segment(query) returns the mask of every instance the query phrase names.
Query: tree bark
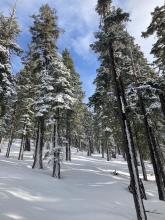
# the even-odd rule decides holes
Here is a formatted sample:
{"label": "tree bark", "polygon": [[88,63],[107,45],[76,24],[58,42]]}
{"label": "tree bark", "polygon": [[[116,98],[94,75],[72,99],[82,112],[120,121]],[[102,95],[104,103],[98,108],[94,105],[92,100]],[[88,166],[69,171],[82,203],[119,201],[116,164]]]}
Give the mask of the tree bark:
{"label": "tree bark", "polygon": [[110,161],[110,152],[108,144],[108,139],[106,137],[106,145],[107,157],[107,161]]}
{"label": "tree bark", "polygon": [[92,154],[91,149],[90,137],[88,140],[88,147],[87,156],[91,156],[91,152]]}
{"label": "tree bark", "polygon": [[161,158],[160,151],[159,153],[160,149],[158,147],[158,145],[157,145],[153,130],[150,126],[149,130],[150,128],[151,137],[155,153],[155,154],[157,161],[158,165],[159,173],[161,177],[159,177],[163,179],[162,180],[164,187],[164,192],[165,190],[165,174],[162,161]]}
{"label": "tree bark", "polygon": [[143,179],[144,181],[148,181],[146,169],[143,157],[143,152],[142,154],[141,150],[139,150],[140,159],[142,170],[143,175]]}
{"label": "tree bark", "polygon": [[36,144],[34,156],[34,160],[32,168],[34,168],[38,167],[39,169],[43,169],[42,156],[44,141],[44,117],[39,117],[38,120],[38,122],[37,135]]}
{"label": "tree bark", "polygon": [[161,103],[162,112],[165,118],[165,96],[162,92],[161,94],[159,94],[160,103]]}
{"label": "tree bark", "polygon": [[148,181],[147,176],[147,174],[145,164],[144,162],[142,149],[140,148],[139,141],[138,133],[135,125],[135,122],[133,121],[134,128],[136,141],[137,148],[139,152],[141,166],[143,175],[143,179],[144,181]]}
{"label": "tree bark", "polygon": [[31,151],[31,146],[30,139],[28,135],[29,134],[26,134],[25,139],[25,149],[23,150],[27,151]]}
{"label": "tree bark", "polygon": [[23,160],[23,155],[25,142],[25,136],[23,133],[22,135],[20,149],[18,159],[19,160]]}
{"label": "tree bark", "polygon": [[10,136],[7,149],[6,156],[8,159],[10,155],[10,152],[13,141],[14,138],[13,137],[13,134],[14,136],[13,131]]}
{"label": "tree bark", "polygon": [[0,152],[1,154],[1,149],[2,139],[3,139],[0,135]]}
{"label": "tree bark", "polygon": [[66,125],[66,141],[67,139],[66,148],[66,161],[71,161],[71,141],[70,132],[71,134],[70,129],[70,114],[71,113],[67,112]]}

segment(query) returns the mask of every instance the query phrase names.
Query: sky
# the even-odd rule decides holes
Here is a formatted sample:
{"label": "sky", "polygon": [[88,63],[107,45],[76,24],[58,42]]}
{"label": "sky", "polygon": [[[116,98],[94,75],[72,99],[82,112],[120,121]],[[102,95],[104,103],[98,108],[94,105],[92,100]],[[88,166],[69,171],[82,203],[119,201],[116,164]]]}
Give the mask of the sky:
{"label": "sky", "polygon": [[[21,29],[21,32],[17,40],[18,43],[26,52],[28,43],[30,43],[30,37],[29,28],[32,24],[32,20],[31,15],[38,12],[39,9],[42,4],[48,3],[49,5],[57,10],[58,21],[58,25],[66,31],[60,36],[58,43],[58,48],[61,53],[64,48],[68,48],[74,61],[76,70],[80,75],[83,87],[85,91],[86,95],[85,101],[87,102],[89,96],[93,95],[94,89],[93,81],[96,76],[96,69],[98,68],[99,64],[97,60],[97,55],[93,53],[89,46],[94,40],[94,34],[98,29],[99,23],[99,19],[95,11],[95,7],[97,3],[97,0],[17,0],[17,6],[16,17]],[[151,13],[157,5],[158,6],[163,5],[164,0],[114,0],[113,3],[115,6],[120,7],[124,10],[130,13],[131,22],[128,22],[127,29],[130,34],[135,37],[135,41],[139,44],[147,59],[152,62],[153,58],[150,54],[151,47],[156,38],[152,37],[145,39],[141,38],[141,32],[145,31],[151,20]],[[0,0],[0,12],[8,15],[12,7],[15,3],[15,0]],[[21,67],[21,60],[15,57],[12,61],[12,67],[15,74]]]}

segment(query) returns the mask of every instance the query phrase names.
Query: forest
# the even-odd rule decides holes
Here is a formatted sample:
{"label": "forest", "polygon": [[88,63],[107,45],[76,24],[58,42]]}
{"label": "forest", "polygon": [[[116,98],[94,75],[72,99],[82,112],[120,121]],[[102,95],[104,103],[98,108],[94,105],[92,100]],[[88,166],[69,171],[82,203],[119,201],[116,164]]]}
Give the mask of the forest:
{"label": "forest", "polygon": [[[18,38],[22,31],[17,20],[17,4],[10,9],[7,17],[2,11],[0,15],[0,198],[0,220],[18,219],[35,220],[41,219],[56,220],[74,219],[123,220],[135,219],[142,220],[165,220],[165,66],[165,4],[156,7],[151,13],[151,21],[146,30],[141,30],[141,37],[147,40],[150,36],[154,36],[154,43],[150,52],[154,58],[152,62],[148,61],[140,47],[127,29],[127,25],[130,20],[130,15],[122,9],[113,5],[113,0],[97,0],[95,9],[99,19],[97,32],[93,33],[94,40],[90,47],[98,60],[99,66],[95,71],[95,79],[93,83],[95,87],[94,93],[88,98],[88,102],[84,102],[86,90],[84,91],[80,75],[76,68],[74,60],[68,46],[60,53],[57,42],[65,30],[58,25],[58,12],[48,4],[41,5],[37,13],[31,15],[31,24],[28,31],[32,39],[27,44],[28,50],[24,51],[19,44]],[[22,68],[15,74],[12,69],[13,56],[20,56]],[[44,206],[34,210],[31,215],[27,214],[35,202],[41,204],[43,192],[45,196]],[[64,207],[55,200],[56,196],[62,196],[64,203]],[[77,203],[69,200],[70,195],[77,198]],[[83,190],[89,184],[93,184],[94,188]],[[31,205],[22,203],[26,201],[32,201]],[[22,214],[10,214],[16,210]],[[114,186],[106,184],[109,179]],[[119,204],[114,207],[116,197]],[[86,214],[75,214],[80,210]],[[99,182],[106,181],[100,186],[95,180]],[[56,207],[53,215],[53,205]],[[11,208],[11,213],[5,211]],[[85,204],[90,206],[89,211]],[[84,203],[80,202],[82,196]],[[25,189],[30,191],[25,194]],[[110,210],[104,212],[104,208]],[[38,189],[38,194],[34,194]]]}

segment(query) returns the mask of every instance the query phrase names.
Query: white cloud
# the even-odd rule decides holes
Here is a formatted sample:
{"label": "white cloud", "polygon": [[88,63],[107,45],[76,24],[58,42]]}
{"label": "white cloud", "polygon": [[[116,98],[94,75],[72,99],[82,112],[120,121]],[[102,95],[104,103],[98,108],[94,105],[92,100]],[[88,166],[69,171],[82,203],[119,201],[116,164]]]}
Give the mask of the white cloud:
{"label": "white cloud", "polygon": [[[31,19],[30,16],[34,13],[38,11],[39,7],[43,4],[47,3],[56,8],[58,13],[59,19],[59,23],[66,31],[61,40],[60,45],[69,47],[73,49],[76,53],[84,58],[90,56],[89,44],[93,39],[92,33],[96,31],[99,23],[98,21],[98,17],[95,11],[97,0],[33,0],[18,0],[17,7],[17,16],[23,30],[28,33],[29,23],[31,23]],[[162,5],[165,0],[125,0],[127,1],[119,0],[114,0],[114,4],[121,7],[130,13],[132,22],[128,23],[128,31],[136,38],[136,42],[140,45],[146,56],[150,59],[152,58],[149,54],[149,52],[153,43],[153,38],[147,39],[141,39],[141,32],[146,30],[147,27],[150,22],[151,18],[150,14],[154,9],[158,5]],[[15,0],[0,0],[0,6],[1,10],[6,12],[8,8],[14,4]]]}
{"label": "white cloud", "polygon": [[[98,29],[99,23],[99,19],[95,11],[97,0],[18,0],[17,7],[17,17],[23,31],[24,35],[29,35],[29,26],[33,20],[29,17],[38,11],[39,7],[43,4],[48,3],[51,7],[55,7],[57,10],[57,14],[59,18],[59,23],[60,27],[64,28],[66,32],[60,37],[59,44],[60,48],[66,47],[70,49],[76,53],[80,63],[84,63],[86,70],[82,70],[81,65],[78,64],[77,68],[79,71],[86,90],[89,96],[93,91],[94,86],[91,84],[95,76],[94,74],[96,66],[96,59],[90,49],[89,44],[94,41],[94,37],[93,33]],[[151,20],[151,16],[150,14],[156,6],[164,4],[164,0],[113,0],[114,4],[122,8],[126,11],[130,13],[130,17],[132,21],[128,25],[128,31],[135,37],[136,41],[141,47],[147,58],[151,61],[154,58],[149,54],[153,43],[155,42],[153,37],[146,39],[141,38],[141,32],[145,31]],[[0,0],[0,11],[7,13],[12,6],[16,0]],[[89,65],[91,70],[93,68],[93,73],[87,73]],[[19,67],[19,61],[15,63]]]}
{"label": "white cloud", "polygon": [[135,38],[137,43],[141,46],[142,50],[147,58],[151,61],[153,58],[151,54],[150,56],[150,52],[153,42],[154,44],[154,37],[151,37],[147,39],[143,39],[141,36],[141,32],[146,30],[146,29],[150,23],[151,19],[151,12],[153,12],[155,7],[158,6],[163,5],[164,1],[165,0],[127,0],[125,3],[124,8],[126,11],[130,13],[131,22],[128,25],[128,30]]}
{"label": "white cloud", "polygon": [[[89,49],[89,45],[93,37],[93,32],[97,29],[98,25],[98,19],[97,15],[95,11],[95,7],[98,0],[55,0],[57,1],[51,0],[17,0],[17,14],[18,20],[23,31],[23,32],[28,34],[29,24],[31,24],[32,20],[30,17],[33,13],[36,13],[41,5],[47,3],[56,8],[57,10],[57,14],[59,18],[59,24],[66,32],[62,36],[60,43],[63,47],[69,47],[73,49],[78,55],[82,55],[82,58],[88,57],[86,55],[90,56]],[[11,8],[15,1],[13,0],[0,0],[0,8],[6,12],[8,6],[8,9]]]}
{"label": "white cloud", "polygon": [[72,40],[72,44],[74,48],[76,53],[80,56],[84,57],[84,59],[88,59],[88,57],[85,57],[87,56],[85,55],[89,53],[91,49],[90,50],[90,45],[94,40],[93,32],[90,32],[84,35],[85,36],[80,36]]}

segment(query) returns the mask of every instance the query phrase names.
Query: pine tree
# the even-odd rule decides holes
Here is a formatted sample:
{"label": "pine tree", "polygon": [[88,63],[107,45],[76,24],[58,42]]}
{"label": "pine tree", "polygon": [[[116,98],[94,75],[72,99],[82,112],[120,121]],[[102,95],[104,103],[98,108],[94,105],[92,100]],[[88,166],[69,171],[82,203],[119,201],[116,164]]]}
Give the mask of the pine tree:
{"label": "pine tree", "polygon": [[34,118],[34,103],[33,84],[31,79],[30,70],[27,64],[26,64],[25,68],[18,73],[16,77],[17,79],[17,89],[18,103],[17,101],[18,110],[17,115],[18,115],[17,119],[18,123],[17,130],[17,134],[20,136],[21,140],[20,150],[19,154],[18,159],[23,159],[23,154],[25,150],[31,151],[30,150],[30,140],[33,136]]}
{"label": "pine tree", "polygon": [[151,55],[152,53],[156,59],[155,58],[154,62],[158,67],[160,71],[164,74],[165,74],[165,32],[164,34],[165,25],[164,21],[165,15],[165,3],[163,6],[157,7],[155,8],[154,12],[151,13],[152,17],[152,20],[150,24],[147,29],[147,31],[142,33],[143,38],[144,37],[148,37],[151,35],[156,34],[157,40],[153,47],[151,51]]}
{"label": "pine tree", "polygon": [[[0,16],[0,142],[2,138],[2,137],[6,135],[8,133],[12,133],[13,127],[9,121],[14,116],[12,116],[15,111],[14,108],[16,100],[15,80],[13,74],[12,74],[10,58],[13,53],[18,54],[19,56],[22,51],[16,42],[16,39],[20,31],[18,25],[16,21],[15,13],[15,9],[14,7],[10,15],[10,16],[7,17],[2,14]],[[9,144],[9,149],[10,147],[10,142]],[[12,139],[11,136],[10,139]]]}
{"label": "pine tree", "polygon": [[52,9],[47,5],[45,5],[40,8],[38,15],[32,15],[33,21],[33,26],[29,29],[32,35],[32,39],[29,50],[26,63],[30,64],[31,76],[33,81],[34,87],[34,104],[35,118],[37,125],[37,129],[35,153],[34,159],[33,168],[38,166],[39,168],[43,168],[42,161],[42,153],[44,142],[45,119],[51,107],[52,95],[53,88],[52,83],[53,83],[53,79],[50,74],[50,67],[52,62],[52,58],[55,57],[56,42],[59,35],[59,30],[56,24],[57,17],[56,16],[56,11]]}
{"label": "pine tree", "polygon": [[[69,150],[68,151],[70,152],[70,147],[71,142],[77,147],[78,142],[80,142],[80,137],[82,136],[83,130],[82,122],[83,120],[83,113],[84,105],[83,103],[84,93],[83,93],[79,74],[76,72],[73,61],[69,52],[66,48],[63,52],[63,61],[66,66],[70,71],[70,82],[73,88],[73,97],[75,98],[75,102],[73,106],[73,110],[71,113],[70,118],[68,122],[68,136],[69,147],[68,145]],[[66,154],[66,159],[69,159],[70,157],[70,153],[69,154],[69,155]]]}
{"label": "pine tree", "polygon": [[9,17],[5,17],[5,16],[1,14],[0,17],[0,67],[0,117],[2,117],[5,113],[6,106],[9,99],[14,93],[15,95],[15,88],[14,80],[13,76],[11,72],[11,65],[10,61],[11,53],[14,52],[18,54],[19,54],[21,50],[16,43],[16,38],[19,33],[19,29],[16,21],[15,14],[15,9],[14,9]]}
{"label": "pine tree", "polygon": [[111,1],[105,0],[107,1],[99,1],[96,9],[98,13],[101,17],[100,30],[101,31],[96,34],[97,42],[93,45],[93,49],[100,54],[99,58],[104,61],[108,63],[109,67],[109,71],[112,73],[115,90],[115,94],[117,99],[118,105],[118,109],[120,117],[121,122],[121,126],[123,134],[123,138],[128,164],[129,169],[131,178],[131,183],[133,190],[133,194],[137,215],[137,219],[147,219],[141,195],[140,183],[137,165],[135,148],[134,144],[133,135],[127,109],[128,104],[127,102],[126,95],[123,82],[120,75],[120,68],[118,67],[118,63],[122,62],[122,57],[126,40],[127,34],[124,30],[125,22],[128,21],[129,17],[128,13],[123,13],[121,9],[116,9],[111,7]]}
{"label": "pine tree", "polygon": [[154,12],[151,13],[152,17],[152,20],[149,26],[148,27],[146,32],[142,32],[142,36],[145,37],[145,38],[155,34],[157,39],[151,50],[151,54],[153,54],[155,59],[154,60],[153,64],[155,64],[158,68],[162,76],[158,77],[161,78],[157,81],[157,85],[154,87],[156,87],[158,92],[161,105],[163,114],[164,114],[165,117],[165,85],[164,87],[165,83],[165,32],[164,34],[165,25],[164,21],[165,17],[165,3],[163,6],[157,7],[155,8]]}
{"label": "pine tree", "polygon": [[[45,5],[40,8],[38,15],[33,15],[32,17],[34,21],[30,31],[32,35],[32,39],[31,43],[29,47],[29,51],[28,55],[25,60],[25,68],[29,70],[33,96],[34,101],[33,105],[34,113],[34,119],[36,122],[36,142],[34,159],[33,168],[36,167],[43,168],[42,159],[42,155],[44,144],[44,139],[46,128],[47,120],[52,119],[53,128],[57,127],[59,140],[60,142],[60,124],[63,120],[63,116],[65,117],[67,111],[71,110],[74,100],[72,90],[72,86],[70,83],[70,71],[66,67],[63,62],[61,55],[57,52],[57,48],[56,44],[59,36],[60,30],[57,26],[57,20],[56,11],[52,9],[47,5]],[[53,145],[55,148],[55,141],[54,141]],[[56,139],[53,136],[52,140]]]}

